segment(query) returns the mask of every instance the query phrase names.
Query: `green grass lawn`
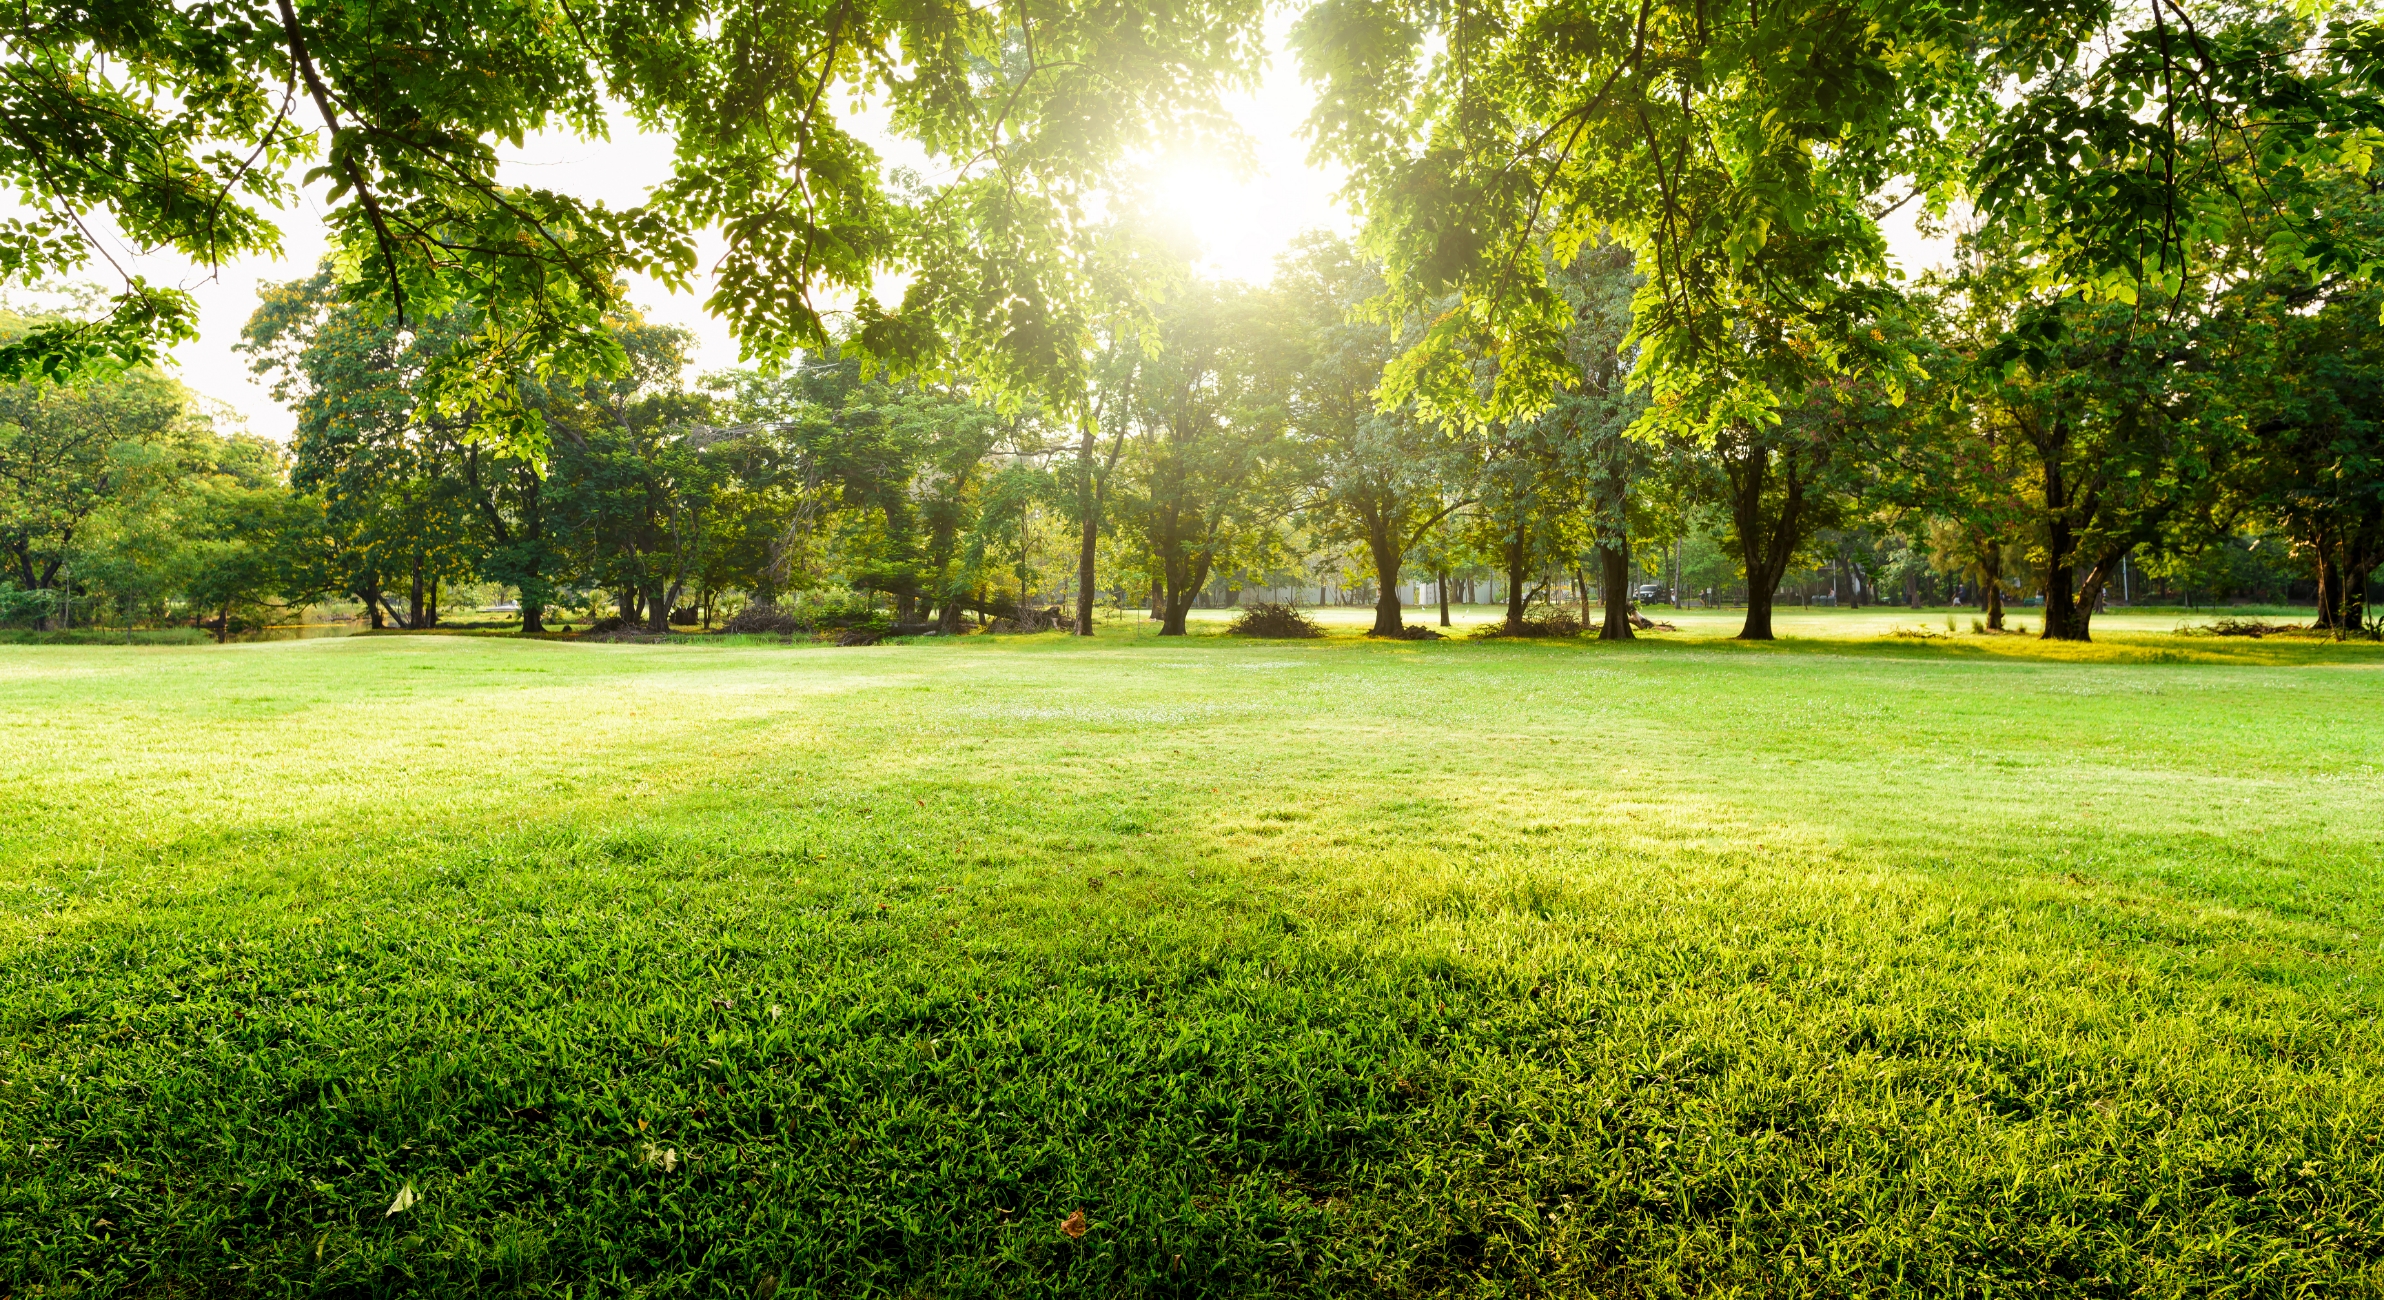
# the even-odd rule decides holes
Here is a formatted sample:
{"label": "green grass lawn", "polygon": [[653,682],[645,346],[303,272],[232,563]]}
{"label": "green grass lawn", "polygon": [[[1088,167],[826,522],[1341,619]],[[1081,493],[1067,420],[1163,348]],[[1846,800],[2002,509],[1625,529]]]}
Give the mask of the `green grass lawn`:
{"label": "green grass lawn", "polygon": [[1783,644],[1734,646],[1736,611],[1689,612],[1681,634],[1639,644],[1163,641],[1123,620],[1093,644],[1052,636],[865,647],[645,646],[398,635],[192,647],[0,646],[0,1296],[1946,1295],[2321,1296],[2384,1293],[2384,785],[2384,647],[2170,636],[2179,612],[2098,617],[2096,646],[1880,635],[1943,611],[1783,611]]}

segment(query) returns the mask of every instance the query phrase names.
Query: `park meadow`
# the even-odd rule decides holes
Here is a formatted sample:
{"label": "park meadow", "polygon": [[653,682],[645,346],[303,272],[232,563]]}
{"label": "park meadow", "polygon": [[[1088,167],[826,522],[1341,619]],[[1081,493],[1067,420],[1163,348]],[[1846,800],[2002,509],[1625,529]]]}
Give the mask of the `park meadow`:
{"label": "park meadow", "polygon": [[2384,1045],[2375,1026],[2384,962],[2383,652],[2369,642],[2180,635],[2175,618],[2105,614],[2091,645],[1946,632],[1944,611],[1782,611],[1779,642],[1734,643],[1720,614],[1635,641],[1235,639],[1213,618],[1179,639],[1112,618],[1095,638],[974,636],[843,647],[719,637],[660,644],[402,634],[182,647],[0,646],[0,1294],[17,1295],[2356,1295],[2384,1290]]}

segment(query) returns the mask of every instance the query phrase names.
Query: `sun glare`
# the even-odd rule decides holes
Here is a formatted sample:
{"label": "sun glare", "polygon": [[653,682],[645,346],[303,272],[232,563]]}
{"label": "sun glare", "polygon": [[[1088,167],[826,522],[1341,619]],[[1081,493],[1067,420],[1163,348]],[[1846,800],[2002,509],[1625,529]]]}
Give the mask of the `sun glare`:
{"label": "sun glare", "polygon": [[1263,282],[1274,274],[1276,259],[1297,236],[1318,225],[1339,225],[1320,177],[1303,167],[1268,166],[1263,151],[1260,165],[1246,173],[1211,157],[1174,159],[1155,173],[1148,189],[1153,216],[1179,229],[1193,241],[1201,269],[1222,279]]}

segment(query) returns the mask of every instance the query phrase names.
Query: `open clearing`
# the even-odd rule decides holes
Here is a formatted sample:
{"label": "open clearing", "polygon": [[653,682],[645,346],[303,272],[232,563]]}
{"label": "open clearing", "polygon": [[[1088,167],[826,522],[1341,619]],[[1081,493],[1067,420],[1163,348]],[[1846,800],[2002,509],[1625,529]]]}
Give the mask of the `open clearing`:
{"label": "open clearing", "polygon": [[1222,638],[980,639],[867,648],[630,646],[381,636],[186,649],[0,647],[0,1295],[1272,1295],[2339,1295],[2384,1292],[2384,1044],[2375,1025],[2384,942],[2384,654],[2370,646],[2174,637],[2098,618],[2099,646],[1871,637],[1899,621],[1943,630],[1943,614],[1782,612],[1782,630],[1866,637],[1730,646],[1720,611],[1665,644],[1230,642]]}

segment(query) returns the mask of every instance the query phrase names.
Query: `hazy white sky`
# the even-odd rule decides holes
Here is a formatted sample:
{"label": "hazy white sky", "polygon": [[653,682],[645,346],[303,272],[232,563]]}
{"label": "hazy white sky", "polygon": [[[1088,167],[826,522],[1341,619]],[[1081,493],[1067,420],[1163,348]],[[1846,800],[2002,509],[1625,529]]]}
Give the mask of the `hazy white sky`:
{"label": "hazy white sky", "polygon": [[[1310,166],[1298,131],[1311,100],[1284,45],[1285,21],[1279,19],[1273,41],[1277,54],[1261,86],[1232,105],[1254,146],[1254,170],[1242,175],[1215,159],[1170,159],[1160,170],[1157,193],[1201,242],[1207,271],[1223,278],[1262,280],[1270,276],[1275,259],[1296,236],[1320,227],[1349,233],[1354,224],[1334,199],[1340,176]],[[192,389],[230,405],[259,433],[286,439],[294,422],[233,349],[255,304],[258,285],[307,275],[326,251],[315,194],[283,217],[287,256],[283,260],[248,259],[209,273],[170,257],[153,256],[130,259],[146,276],[190,289],[201,304],[201,337],[176,353],[181,377]],[[503,163],[503,179],[602,200],[616,207],[634,205],[669,171],[669,140],[625,128],[611,140],[537,139]],[[673,295],[650,283],[633,283],[631,301],[655,318],[696,332],[698,370],[735,365],[737,353],[725,330],[700,308],[705,289],[699,281],[696,293]],[[1907,219],[1889,234],[1909,270],[1935,259],[1935,250],[1912,236]],[[873,131],[890,163],[920,166],[917,150]],[[702,251],[698,267],[720,251],[716,244]]]}

